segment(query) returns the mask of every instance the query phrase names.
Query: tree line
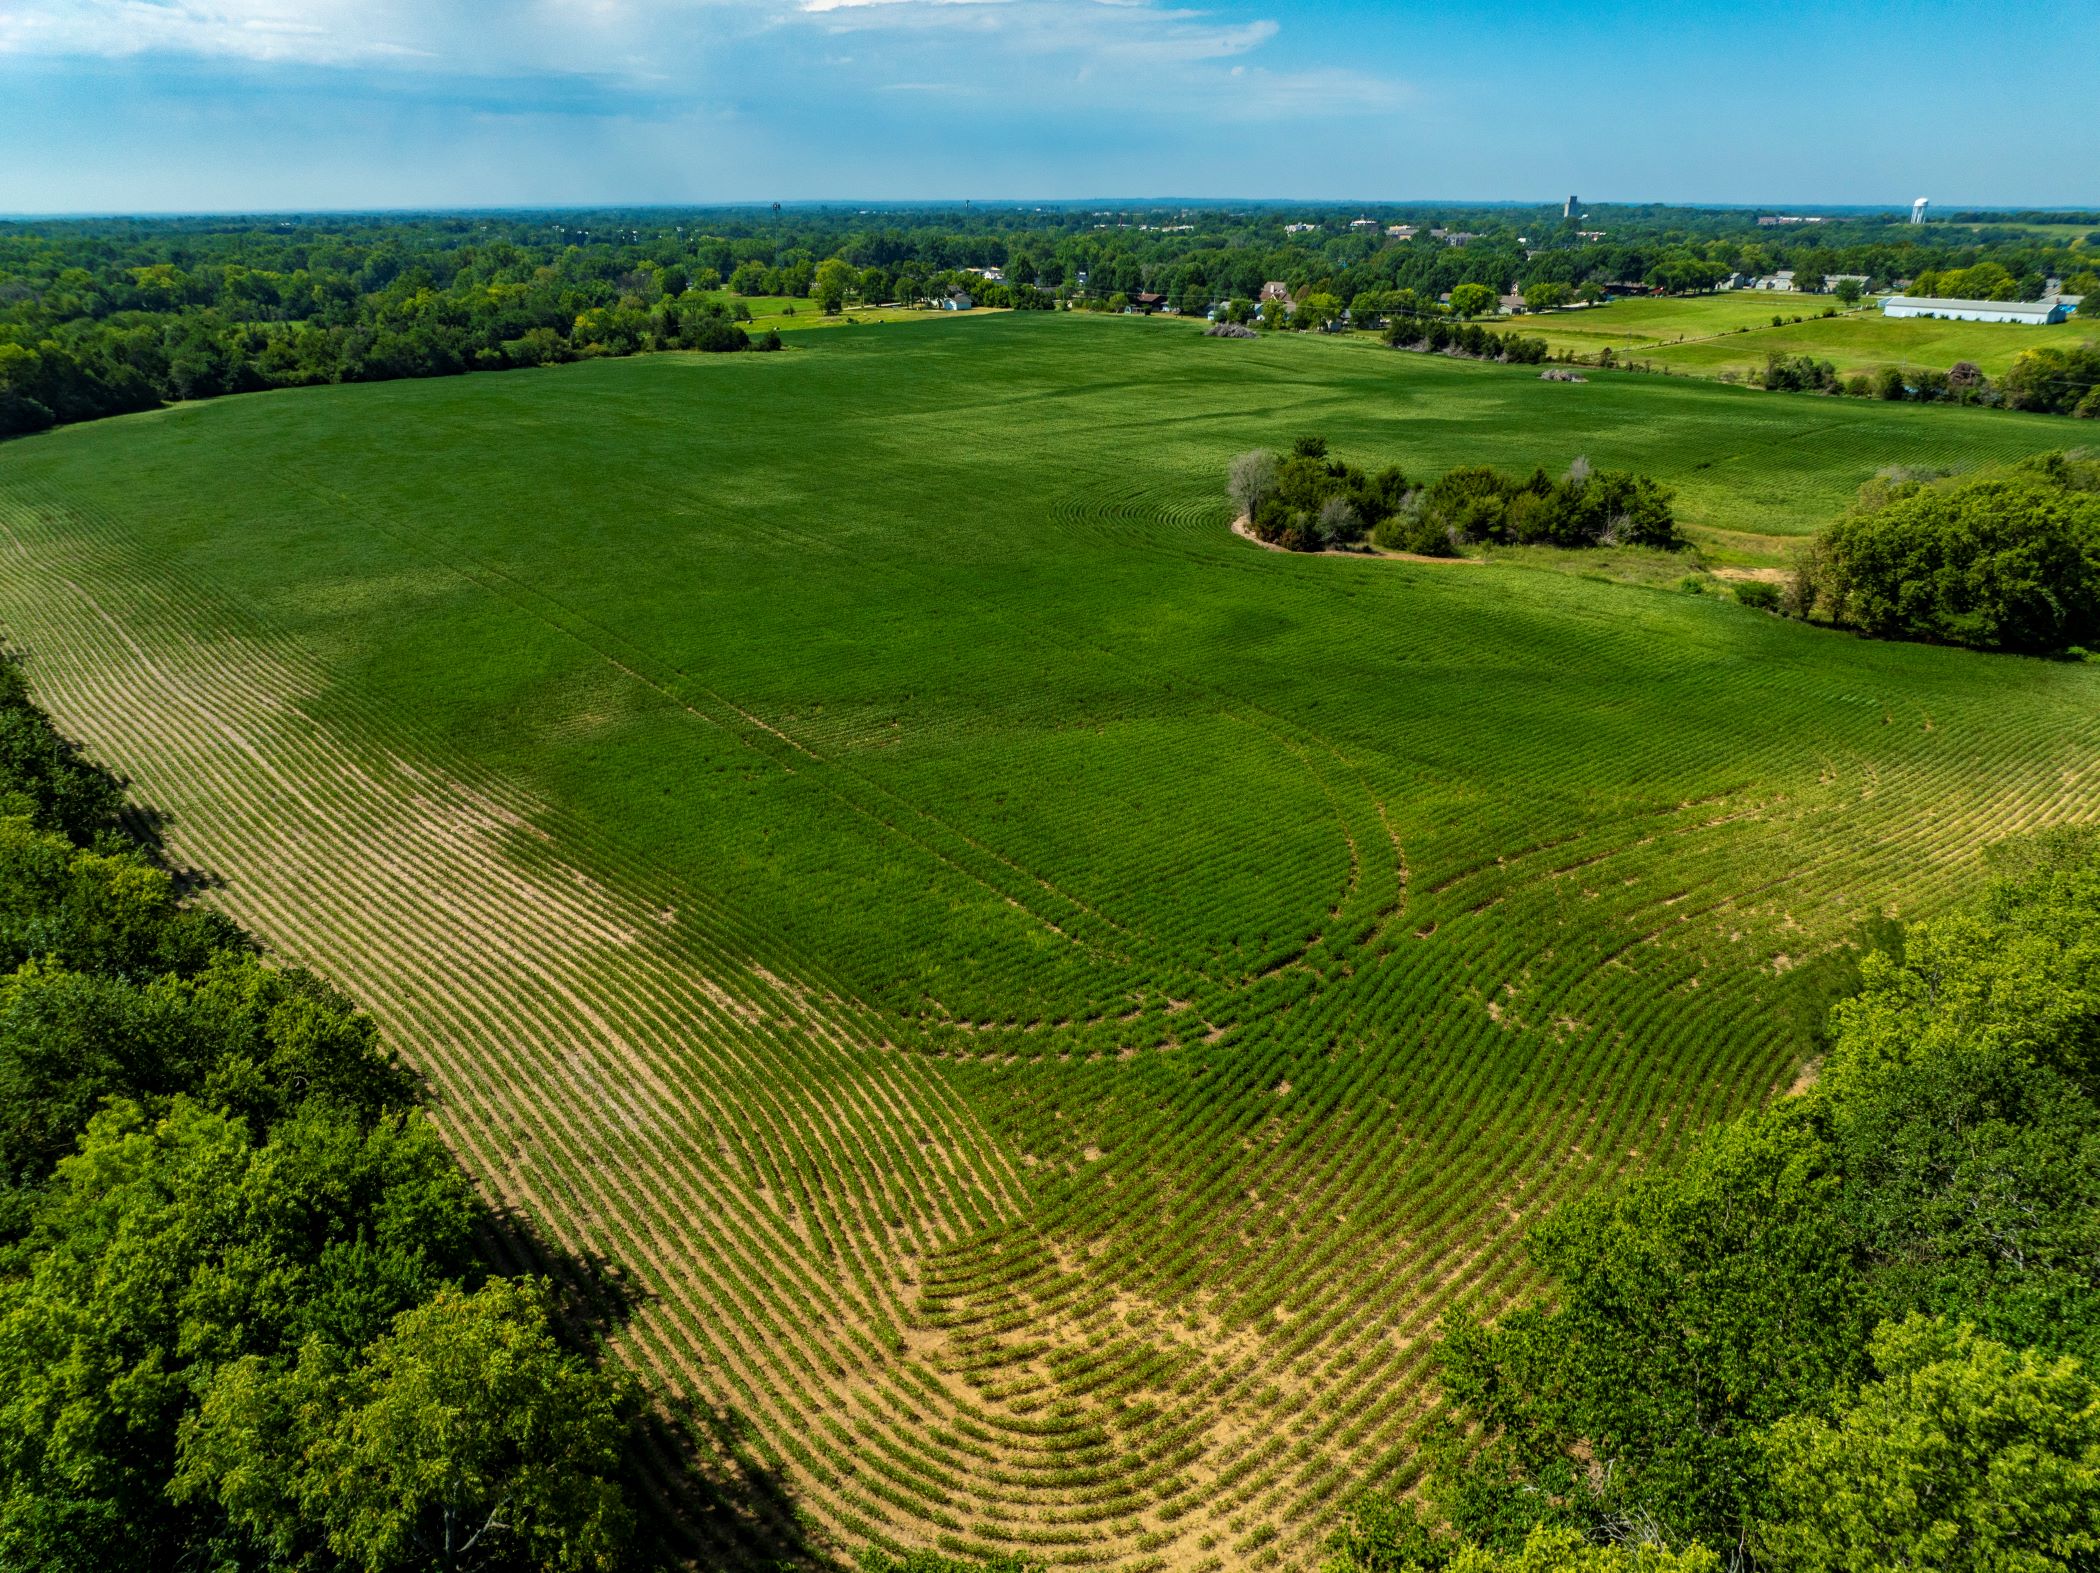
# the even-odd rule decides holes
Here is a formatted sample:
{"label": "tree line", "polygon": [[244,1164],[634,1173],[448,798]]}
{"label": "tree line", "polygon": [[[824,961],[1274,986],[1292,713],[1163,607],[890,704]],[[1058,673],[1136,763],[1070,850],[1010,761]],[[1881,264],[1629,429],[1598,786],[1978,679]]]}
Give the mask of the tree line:
{"label": "tree line", "polygon": [[[1679,291],[1710,288],[1732,272],[1861,273],[1879,282],[1995,267],[1978,285],[2037,294],[2044,276],[2072,277],[2090,266],[2090,251],[2009,227],[1979,234],[1861,214],[1776,238],[1747,212],[1615,205],[1572,220],[1551,209],[1412,205],[1377,210],[1214,205],[1032,208],[966,205],[870,211],[804,207],[365,217],[321,216],[0,222],[0,434],[248,389],[451,374],[663,349],[737,350],[752,344],[740,321],[754,296],[811,299],[819,311],[968,290],[989,305],[1107,304],[1148,291],[1190,315],[1260,297],[1264,283],[1285,282],[1294,302],[1330,301],[1324,320],[1381,320],[1473,290],[1492,300],[1516,288],[1536,307],[1601,296],[1607,284]],[[1290,235],[1291,217],[1317,228]]]}
{"label": "tree line", "polygon": [[1957,362],[1947,369],[1894,365],[1841,378],[1832,361],[1770,353],[1755,382],[1766,390],[1836,395],[1892,401],[1963,404],[2100,420],[2100,343],[2075,346],[2048,346],[2022,351],[1995,383],[1972,361]]}
{"label": "tree line", "polygon": [[719,352],[780,349],[777,331],[754,341],[742,325],[749,310],[696,295],[599,298],[603,292],[544,279],[507,285],[461,286],[441,294],[415,275],[310,317],[248,321],[211,306],[120,313],[107,319],[66,321],[30,342],[0,335],[0,437],[187,400],[274,388],[454,375],[673,349]]}
{"label": "tree line", "polygon": [[1549,357],[1545,340],[1515,332],[1497,332],[1478,324],[1415,312],[1392,314],[1382,334],[1384,341],[1393,348],[1516,364],[1540,364]]}
{"label": "tree line", "polygon": [[1942,918],[1883,933],[1852,996],[1834,1007],[1815,1084],[1707,1134],[1680,1167],[1561,1209],[1533,1230],[1529,1250],[1548,1287],[1490,1324],[1457,1314],[1444,1325],[1437,1359],[1448,1413],[1415,1500],[1374,1492],[1358,1502],[1334,1539],[1333,1573],[1399,1573],[1431,1569],[1716,1573],[1719,1567],[1829,1573],[1912,1567],[1942,1573],[2073,1573],[2100,1558],[2100,970],[2100,838],[2063,831],[1993,849],[1998,879],[1977,903]]}
{"label": "tree line", "polygon": [[1281,455],[1258,449],[1237,456],[1228,468],[1227,495],[1237,518],[1262,542],[1300,551],[1358,548],[1366,539],[1377,548],[1451,557],[1467,545],[1638,546],[1670,550],[1686,544],[1676,525],[1670,492],[1646,475],[1595,469],[1579,457],[1558,480],[1536,468],[1529,477],[1510,476],[1486,466],[1460,466],[1418,487],[1395,465],[1370,473],[1331,455],[1326,438],[1301,436]]}
{"label": "tree line", "polygon": [[266,965],[230,920],[187,902],[124,822],[119,788],[69,747],[31,700],[19,666],[0,664],[0,1567],[88,1571],[114,1568],[607,1570],[632,1565],[637,1523],[622,1482],[636,1395],[563,1335],[546,1281],[491,1272],[482,1247],[494,1223],[422,1111],[419,1086],[352,1003],[309,972]]}

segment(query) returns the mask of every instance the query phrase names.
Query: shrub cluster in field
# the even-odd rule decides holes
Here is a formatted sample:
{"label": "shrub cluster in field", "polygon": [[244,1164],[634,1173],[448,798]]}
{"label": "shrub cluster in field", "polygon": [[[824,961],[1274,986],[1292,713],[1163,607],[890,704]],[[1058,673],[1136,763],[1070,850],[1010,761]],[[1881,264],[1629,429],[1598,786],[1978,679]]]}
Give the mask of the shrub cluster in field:
{"label": "shrub cluster in field", "polygon": [[[1973,908],[1899,932],[1863,965],[1861,990],[1831,1013],[1831,1051],[1814,1087],[1712,1133],[1680,1169],[1552,1213],[1530,1242],[1551,1289],[1489,1327],[1458,1314],[1446,1321],[1439,1364],[1457,1423],[1431,1448],[1430,1515],[1381,1495],[1364,1498],[1334,1542],[1338,1573],[1393,1573],[1408,1567],[1662,1567],[1672,1562],[1580,1560],[1580,1547],[1626,1543],[1728,1550],[1735,1565],[1824,1573],[1872,1567],[1931,1567],[1943,1573],[2070,1573],[2100,1552],[2100,971],[2100,845],[2089,832],[2058,832],[2001,852],[2001,881]],[[1540,1559],[1541,1536],[1557,1536],[1567,1557]]]}
{"label": "shrub cluster in field", "polygon": [[1922,478],[1891,472],[1867,484],[1854,508],[1821,531],[1804,555],[1789,599],[1792,610],[1875,635],[2033,653],[2053,653],[2100,642],[2100,460],[2051,453],[2015,465],[1959,478]]}
{"label": "shrub cluster in field", "polygon": [[1330,456],[1325,438],[1310,436],[1297,438],[1288,452],[1281,457],[1259,450],[1237,456],[1229,469],[1227,491],[1233,506],[1259,539],[1294,550],[1309,551],[1358,545],[1367,533],[1405,505],[1409,491],[1403,472],[1390,465],[1373,476]]}
{"label": "shrub cluster in field", "polygon": [[1672,548],[1685,544],[1676,527],[1669,491],[1651,478],[1621,471],[1594,471],[1580,458],[1556,481],[1540,470],[1520,479],[1484,466],[1462,466],[1421,487],[1412,487],[1397,466],[1370,474],[1330,456],[1324,438],[1303,436],[1281,457],[1259,450],[1237,456],[1228,474],[1228,499],[1259,540],[1294,550],[1350,548],[1367,538],[1381,548],[1447,557],[1466,544],[1625,545]]}
{"label": "shrub cluster in field", "polygon": [[1771,353],[1755,381],[1766,390],[1834,394],[1896,402],[1953,403],[2100,419],[2100,343],[2072,347],[2047,347],[2023,351],[1995,384],[1973,362],[1962,361],[1945,370],[1895,365],[1841,379],[1832,361]]}
{"label": "shrub cluster in field", "polygon": [[541,1282],[488,1276],[475,1245],[485,1221],[472,1189],[417,1106],[416,1081],[379,1046],[371,1021],[314,976],[263,965],[230,922],[180,902],[167,875],[118,829],[115,787],[74,755],[30,702],[17,667],[0,664],[0,1044],[0,1566],[63,1569],[196,1566],[394,1569],[431,1566],[610,1567],[624,1554],[632,1523],[619,1481],[629,1402],[621,1387],[557,1342]]}
{"label": "shrub cluster in field", "polygon": [[1393,523],[1377,544],[1435,553],[1440,539],[1447,551],[1466,543],[1530,544],[1569,547],[1604,545],[1674,549],[1686,544],[1677,530],[1670,491],[1651,478],[1625,471],[1595,470],[1579,457],[1557,481],[1540,469],[1520,478],[1482,466],[1462,466],[1424,487],[1412,509]]}

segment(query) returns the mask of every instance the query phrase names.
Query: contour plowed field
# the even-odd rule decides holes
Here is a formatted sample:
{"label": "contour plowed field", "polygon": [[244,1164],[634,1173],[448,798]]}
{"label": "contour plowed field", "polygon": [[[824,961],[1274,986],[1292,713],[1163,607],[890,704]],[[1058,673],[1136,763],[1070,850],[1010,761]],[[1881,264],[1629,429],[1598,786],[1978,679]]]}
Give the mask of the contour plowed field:
{"label": "contour plowed field", "polygon": [[[1863,643],[1702,599],[1519,571],[1283,557],[1233,539],[1212,494],[1230,452],[1313,428],[1372,462],[1635,462],[1679,476],[1717,529],[1764,530],[1768,508],[1696,477],[1756,445],[1793,450],[1778,488],[1804,512],[1835,506],[1877,463],[2037,448],[2053,430],[1955,411],[1812,410],[1848,426],[1819,447],[1787,401],[1648,380],[1559,389],[1504,372],[1310,342],[1240,346],[1117,324],[1004,321],[839,333],[788,356],[612,362],[533,374],[226,401],[0,447],[0,617],[53,713],[164,816],[165,841],[255,933],[365,1001],[431,1082],[460,1159],[520,1221],[502,1248],[566,1276],[664,1403],[653,1484],[710,1563],[933,1541],[1079,1564],[1304,1565],[1353,1484],[1403,1467],[1428,1404],[1427,1336],[1454,1303],[1495,1304],[1525,1284],[1520,1231],[1549,1204],[1634,1170],[1798,1073],[1824,1000],[1874,923],[1952,900],[1995,836],[2100,814],[2100,683],[2091,669]],[[1567,428],[1563,394],[1600,396]]]}

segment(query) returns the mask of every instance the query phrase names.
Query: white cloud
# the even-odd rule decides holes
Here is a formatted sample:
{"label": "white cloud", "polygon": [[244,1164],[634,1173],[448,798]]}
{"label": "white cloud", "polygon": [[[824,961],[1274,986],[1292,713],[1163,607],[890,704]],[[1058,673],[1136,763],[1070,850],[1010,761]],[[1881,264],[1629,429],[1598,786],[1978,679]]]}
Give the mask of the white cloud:
{"label": "white cloud", "polygon": [[337,64],[421,57],[430,53],[416,38],[423,31],[408,14],[391,14],[386,3],[361,6],[326,0],[297,4],[289,0],[17,0],[0,11],[0,53],[126,57],[161,52],[258,61]]}
{"label": "white cloud", "polygon": [[1133,118],[1181,113],[1228,120],[1359,112],[1396,105],[1402,89],[1373,76],[1338,68],[1291,69],[1262,63],[1281,31],[1274,20],[1225,17],[1172,0],[0,0],[0,57],[139,58],[228,62],[265,70],[281,67],[352,69],[382,80],[506,82],[503,94],[520,109],[594,92],[618,113],[664,113],[708,99],[837,106],[854,95],[919,96],[954,104],[995,102],[1012,114],[1115,113]]}
{"label": "white cloud", "polygon": [[466,74],[535,70],[590,74],[625,70],[640,60],[676,61],[772,27],[817,26],[836,33],[963,39],[1011,55],[1065,54],[1134,64],[1241,56],[1276,37],[1274,21],[1223,22],[1200,11],[1140,0],[521,0],[57,0],[6,0],[0,7],[0,54],[121,57],[166,54],[319,65],[429,64]]}
{"label": "white cloud", "polygon": [[953,81],[964,63],[978,95],[1018,107],[1055,111],[1112,109],[1129,119],[1180,112],[1214,120],[1243,121],[1388,111],[1408,102],[1406,85],[1370,73],[1339,67],[1284,68],[1261,63],[1282,30],[1273,19],[1239,20],[1151,0],[800,0],[805,24],[859,39],[855,55],[886,64],[890,79]]}
{"label": "white cloud", "polygon": [[534,71],[564,74],[619,72],[653,56],[682,56],[750,30],[780,8],[766,0],[388,0],[5,0],[0,5],[0,54],[90,57],[129,57],[152,54],[327,66],[419,64],[468,75]]}
{"label": "white cloud", "polygon": [[941,6],[1005,4],[1011,0],[804,0],[800,8],[804,13],[824,13],[838,11],[871,9],[881,7],[898,7],[910,4],[926,4]]}
{"label": "white cloud", "polygon": [[1201,11],[1157,5],[1145,0],[802,0],[801,14],[840,31],[883,31],[899,37],[931,35],[975,42],[1012,55],[1074,55],[1100,62],[1120,61],[1132,64],[1219,59],[1243,54],[1271,41],[1279,31],[1275,21],[1223,22]]}

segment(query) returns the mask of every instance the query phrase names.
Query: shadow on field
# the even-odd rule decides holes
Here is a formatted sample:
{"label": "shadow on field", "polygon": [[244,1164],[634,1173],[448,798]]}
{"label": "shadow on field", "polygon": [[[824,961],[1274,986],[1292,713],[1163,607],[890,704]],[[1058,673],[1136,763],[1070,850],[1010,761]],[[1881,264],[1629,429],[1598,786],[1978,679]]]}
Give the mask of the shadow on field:
{"label": "shadow on field", "polygon": [[229,879],[211,871],[183,864],[171,857],[166,844],[167,829],[176,821],[170,813],[137,799],[131,779],[105,770],[104,774],[124,796],[116,821],[123,835],[171,879],[176,899],[185,900],[203,892],[229,888]]}
{"label": "shadow on field", "polygon": [[[630,1435],[627,1486],[640,1522],[637,1566],[653,1568],[692,1566],[710,1569],[796,1570],[836,1567],[836,1559],[812,1542],[782,1474],[762,1461],[759,1429],[738,1410],[719,1410],[685,1397],[648,1393]],[[549,1280],[558,1316],[573,1348],[593,1359],[649,1301],[649,1292],[618,1264],[598,1253],[570,1251],[548,1237],[532,1218],[513,1209],[491,1207],[484,1216],[485,1256],[492,1271],[540,1275]]]}
{"label": "shadow on field", "polygon": [[515,1209],[489,1204],[484,1216],[485,1255],[493,1272],[528,1273],[546,1278],[550,1282],[557,1317],[573,1338],[585,1346],[610,1337],[647,1301],[647,1293],[622,1268],[600,1253],[571,1251],[549,1237],[533,1218]]}
{"label": "shadow on field", "polygon": [[756,1456],[757,1427],[738,1410],[715,1411],[688,1399],[672,1399],[646,1417],[637,1447],[647,1455],[638,1461],[637,1499],[653,1521],[659,1557],[705,1568],[740,1568],[785,1573],[837,1567],[837,1559],[811,1540],[783,1476]]}

